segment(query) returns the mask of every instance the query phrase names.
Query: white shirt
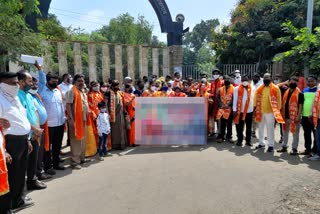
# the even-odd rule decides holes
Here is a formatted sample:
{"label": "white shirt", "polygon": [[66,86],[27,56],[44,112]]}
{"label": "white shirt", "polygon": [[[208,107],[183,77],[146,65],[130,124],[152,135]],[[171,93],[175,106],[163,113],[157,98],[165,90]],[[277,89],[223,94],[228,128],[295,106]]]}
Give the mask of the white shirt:
{"label": "white shirt", "polygon": [[[254,86],[251,85],[252,87],[251,91],[250,100],[247,113],[249,113],[253,112],[253,108],[254,96],[255,89]],[[234,88],[233,103],[233,110],[234,112],[237,111],[238,94],[238,92],[239,86],[238,86]],[[242,102],[241,113],[245,112],[244,111],[245,106],[247,99],[248,96],[247,89],[244,89],[244,93]]]}
{"label": "white shirt", "polygon": [[29,134],[31,130],[31,126],[27,118],[27,114],[26,110],[21,104],[17,96],[15,98],[9,99],[4,95],[0,92],[0,117],[6,119],[10,122],[10,126],[9,128],[4,130],[4,134],[7,135],[9,134],[12,135],[20,136]]}
{"label": "white shirt", "polygon": [[72,89],[73,85],[71,84],[67,84],[63,82],[60,84],[59,83],[59,88],[60,88],[63,95],[64,97],[66,93],[66,92]]}
{"label": "white shirt", "polygon": [[4,148],[4,144],[3,146],[4,140],[3,139],[4,137],[0,131],[0,151],[3,155],[3,157],[5,157]]}
{"label": "white shirt", "polygon": [[110,125],[109,118],[110,118],[108,114],[106,113],[102,113],[100,112],[97,119],[97,128],[99,135],[103,133],[105,134],[109,134],[110,132]]}

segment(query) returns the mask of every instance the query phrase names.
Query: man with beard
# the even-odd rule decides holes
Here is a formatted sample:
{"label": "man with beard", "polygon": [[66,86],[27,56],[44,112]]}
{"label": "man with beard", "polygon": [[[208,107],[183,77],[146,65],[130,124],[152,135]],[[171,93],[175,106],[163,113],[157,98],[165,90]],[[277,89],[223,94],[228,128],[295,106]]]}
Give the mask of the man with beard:
{"label": "man with beard", "polygon": [[115,80],[114,80],[111,85],[111,89],[109,94],[107,95],[108,99],[110,118],[111,128],[112,148],[118,150],[124,150],[127,145],[127,137],[125,123],[124,115],[123,102],[123,94],[120,90],[120,85],[119,81]]}
{"label": "man with beard", "polygon": [[35,64],[39,72],[39,85],[38,92],[42,98],[42,100],[48,115],[47,120],[48,120],[49,134],[49,139],[50,145],[51,150],[45,152],[44,159],[44,169],[47,174],[54,175],[56,170],[62,170],[66,169],[62,166],[60,166],[60,156],[59,158],[64,133],[65,113],[65,109],[64,109],[62,92],[57,88],[58,84],[58,76],[54,74],[49,73],[46,75],[42,69],[41,65]]}
{"label": "man with beard", "polygon": [[289,82],[289,88],[284,94],[282,101],[282,116],[285,120],[285,123],[283,125],[283,138],[282,149],[276,151],[282,153],[287,152],[289,132],[290,131],[293,135],[292,152],[291,150],[290,155],[298,155],[298,150],[297,152],[299,141],[300,122],[301,120],[302,108],[304,100],[304,96],[297,87],[298,82],[298,78],[292,77]]}
{"label": "man with beard", "polygon": [[84,92],[85,84],[84,75],[80,74],[74,75],[74,84],[73,88],[66,93],[66,106],[68,121],[70,129],[70,136],[71,158],[71,165],[73,169],[80,169],[82,168],[80,164],[83,164],[85,161],[86,135],[87,129],[87,122],[89,107],[86,93]]}

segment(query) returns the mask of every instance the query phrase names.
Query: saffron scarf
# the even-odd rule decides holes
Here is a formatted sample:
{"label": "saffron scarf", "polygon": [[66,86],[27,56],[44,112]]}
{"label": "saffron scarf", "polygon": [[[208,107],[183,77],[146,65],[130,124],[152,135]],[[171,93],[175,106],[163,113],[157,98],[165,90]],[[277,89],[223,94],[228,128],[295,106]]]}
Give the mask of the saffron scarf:
{"label": "saffron scarf", "polygon": [[[227,91],[226,88],[227,87],[221,87],[220,90],[220,95],[221,101],[224,105],[228,105],[232,100],[234,91],[234,88],[231,84],[228,89]],[[219,120],[222,116],[224,119],[228,119],[231,113],[231,107],[227,108],[229,109],[224,109],[220,108],[218,111],[217,116],[217,120]]]}
{"label": "saffron scarf", "polygon": [[211,88],[210,90],[212,95],[215,97],[217,94],[218,89],[221,88],[222,84],[222,80],[218,79],[216,80],[214,80],[211,84]]}
{"label": "saffron scarf", "polygon": [[119,91],[115,93],[115,92],[111,90],[110,93],[110,122],[114,123],[116,119],[116,104],[117,106],[116,100],[116,96],[118,96],[119,102],[122,102],[123,93]]}
{"label": "saffron scarf", "polygon": [[[278,99],[278,95],[276,86],[272,83],[270,83],[270,97],[269,95],[271,105],[275,118],[277,122],[283,124],[285,123],[281,114],[279,107]],[[257,90],[256,112],[256,122],[261,122],[262,120],[262,93],[265,86],[263,85],[261,85]]]}
{"label": "saffron scarf", "polygon": [[0,127],[1,132],[0,133],[2,135],[3,139],[3,148],[0,148],[0,196],[4,195],[9,192],[8,174],[7,172],[6,161],[4,152],[2,152],[5,147],[5,138],[3,133],[3,129],[4,128]]}
{"label": "saffron scarf", "polygon": [[[296,124],[295,120],[297,116],[298,112],[298,101],[300,90],[299,88],[296,88],[294,92],[292,94],[289,101],[289,107],[290,123],[290,131],[293,133],[297,132],[296,131]],[[285,107],[290,89],[288,89],[285,93],[283,99],[282,117],[285,118]],[[285,122],[283,125],[284,131],[287,128]]]}
{"label": "saffron scarf", "polygon": [[75,86],[73,86],[72,91],[73,89],[74,97],[74,120],[75,136],[77,140],[82,140],[84,137],[84,131],[83,116],[82,99],[80,90]]}
{"label": "saffron scarf", "polygon": [[312,114],[314,126],[317,127],[318,123],[319,113],[319,108],[320,102],[319,104],[320,98],[320,90],[318,91],[317,92],[315,96],[314,103],[312,110]]}
{"label": "saffron scarf", "polygon": [[[244,93],[244,87],[241,83],[240,86],[238,88],[238,92],[237,109],[237,115],[235,119],[234,120],[236,124],[239,124],[240,117],[242,106],[243,99]],[[246,101],[244,111],[241,120],[245,120],[245,119],[248,109],[250,103],[252,87],[249,83],[247,90],[247,99]]]}

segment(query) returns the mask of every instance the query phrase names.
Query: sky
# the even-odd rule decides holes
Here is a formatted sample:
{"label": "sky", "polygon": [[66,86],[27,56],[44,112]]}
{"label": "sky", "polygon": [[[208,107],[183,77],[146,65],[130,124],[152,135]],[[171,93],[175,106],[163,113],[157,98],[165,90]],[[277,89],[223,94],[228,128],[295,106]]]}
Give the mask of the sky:
{"label": "sky", "polygon": [[[73,26],[75,29],[79,27],[87,32],[90,32],[108,24],[111,18],[115,18],[121,14],[127,13],[136,18],[140,15],[143,15],[153,26],[153,34],[159,37],[160,41],[166,41],[166,35],[161,32],[159,23],[156,15],[151,5],[148,0],[67,0],[52,0],[49,12],[55,14],[64,27]],[[235,7],[238,0],[169,0],[165,0],[171,13],[172,18],[175,19],[176,15],[180,13],[184,14],[185,17],[184,28],[188,27],[192,28],[203,20],[218,18],[220,23],[227,24],[230,19],[230,13]]]}

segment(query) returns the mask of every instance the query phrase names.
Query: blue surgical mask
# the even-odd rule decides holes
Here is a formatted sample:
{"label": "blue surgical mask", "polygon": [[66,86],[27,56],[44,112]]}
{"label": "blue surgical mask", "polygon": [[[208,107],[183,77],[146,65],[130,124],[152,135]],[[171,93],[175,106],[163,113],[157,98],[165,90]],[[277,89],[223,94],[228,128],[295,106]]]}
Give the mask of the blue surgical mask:
{"label": "blue surgical mask", "polygon": [[163,91],[167,92],[169,88],[167,87],[162,87],[162,91]]}
{"label": "blue surgical mask", "polygon": [[106,108],[102,108],[101,111],[103,113],[105,113],[107,109]]}

